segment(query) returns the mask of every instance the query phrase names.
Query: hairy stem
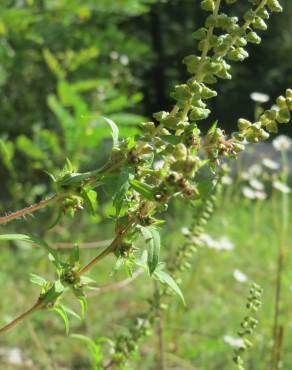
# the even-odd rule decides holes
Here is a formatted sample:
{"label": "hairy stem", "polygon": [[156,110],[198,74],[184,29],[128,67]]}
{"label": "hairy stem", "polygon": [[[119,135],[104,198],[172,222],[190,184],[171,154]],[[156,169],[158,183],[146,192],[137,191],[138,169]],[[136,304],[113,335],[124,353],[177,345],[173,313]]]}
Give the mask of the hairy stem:
{"label": "hairy stem", "polygon": [[65,198],[68,194],[55,194],[50,197],[37,203],[25,208],[10,214],[6,216],[0,217],[0,225],[2,224],[6,224],[14,220],[25,216],[29,214],[32,214],[38,210],[54,204],[60,200]]}

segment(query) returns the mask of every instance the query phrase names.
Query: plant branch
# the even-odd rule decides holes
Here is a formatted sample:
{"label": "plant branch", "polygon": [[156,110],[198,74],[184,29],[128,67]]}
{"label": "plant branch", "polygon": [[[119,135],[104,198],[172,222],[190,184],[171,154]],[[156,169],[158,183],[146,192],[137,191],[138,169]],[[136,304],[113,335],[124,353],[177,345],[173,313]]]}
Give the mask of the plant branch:
{"label": "plant branch", "polygon": [[29,316],[33,313],[40,309],[41,309],[43,302],[38,300],[32,307],[23,313],[6,325],[1,328],[0,329],[0,335],[8,331],[19,323],[23,321]]}
{"label": "plant branch", "polygon": [[2,224],[6,224],[16,219],[23,217],[27,215],[32,214],[37,211],[48,206],[50,206],[54,204],[60,200],[65,198],[68,195],[63,193],[61,194],[55,194],[48,198],[37,203],[20,210],[10,214],[6,216],[0,217],[0,225]]}

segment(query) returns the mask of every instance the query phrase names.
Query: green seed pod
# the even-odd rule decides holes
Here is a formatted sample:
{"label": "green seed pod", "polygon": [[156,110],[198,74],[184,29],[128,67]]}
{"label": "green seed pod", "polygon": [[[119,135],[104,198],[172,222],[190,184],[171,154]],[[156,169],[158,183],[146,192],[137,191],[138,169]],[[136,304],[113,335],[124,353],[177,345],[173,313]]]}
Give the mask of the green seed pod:
{"label": "green seed pod", "polygon": [[203,10],[213,12],[215,9],[215,5],[214,0],[203,0],[201,3],[201,7]]}
{"label": "green seed pod", "polygon": [[192,121],[196,121],[206,119],[209,115],[211,113],[209,109],[207,109],[195,107],[191,112],[190,114],[190,118]]}
{"label": "green seed pod", "polygon": [[246,38],[248,42],[255,44],[260,44],[261,42],[261,38],[256,32],[252,31],[247,34],[247,38]]}
{"label": "green seed pod", "polygon": [[275,12],[282,12],[283,10],[283,9],[278,0],[268,0],[267,5],[270,10],[270,11]]}
{"label": "green seed pod", "polygon": [[249,128],[252,124],[251,122],[245,119],[241,118],[238,121],[238,129],[241,131],[243,131]]}

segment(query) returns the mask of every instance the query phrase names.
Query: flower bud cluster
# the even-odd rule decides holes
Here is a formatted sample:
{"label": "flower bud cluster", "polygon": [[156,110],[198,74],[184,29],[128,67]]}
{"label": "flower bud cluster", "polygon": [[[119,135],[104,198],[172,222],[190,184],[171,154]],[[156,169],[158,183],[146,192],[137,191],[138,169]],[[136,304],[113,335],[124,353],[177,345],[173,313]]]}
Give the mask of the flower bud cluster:
{"label": "flower bud cluster", "polygon": [[259,321],[253,316],[257,312],[260,307],[262,303],[262,298],[263,290],[258,284],[252,284],[249,295],[247,304],[248,314],[241,323],[241,329],[238,333],[242,340],[242,344],[240,347],[236,348],[234,352],[234,356],[233,360],[237,366],[238,370],[245,370],[244,363],[243,358],[242,360],[242,355],[246,350],[252,346],[252,342],[250,340]]}
{"label": "flower bud cluster", "polygon": [[265,111],[259,118],[257,122],[253,123],[247,120],[242,118],[238,120],[238,124],[239,134],[236,135],[236,138],[243,141],[244,139],[251,143],[255,143],[266,140],[270,137],[269,133],[278,133],[278,124],[284,124],[289,122],[291,118],[292,106],[292,90],[287,88],[285,95],[279,96],[276,100],[276,104],[270,109]]}

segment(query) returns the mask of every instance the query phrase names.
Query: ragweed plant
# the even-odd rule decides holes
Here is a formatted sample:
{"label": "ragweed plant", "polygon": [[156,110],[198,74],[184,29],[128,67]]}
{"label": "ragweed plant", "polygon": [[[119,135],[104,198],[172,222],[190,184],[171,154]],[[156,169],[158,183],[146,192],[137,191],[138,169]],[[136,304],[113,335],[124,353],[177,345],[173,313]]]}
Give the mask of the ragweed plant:
{"label": "ragweed plant", "polygon": [[[243,119],[238,119],[238,131],[228,136],[219,126],[218,122],[211,123],[207,120],[211,112],[207,101],[216,97],[217,93],[212,86],[220,79],[231,80],[231,62],[243,62],[248,56],[248,43],[257,44],[262,40],[258,33],[267,29],[267,21],[271,13],[283,11],[277,0],[250,0],[251,6],[241,17],[230,16],[220,11],[224,0],[202,0],[202,8],[209,13],[203,27],[194,32],[193,37],[197,40],[199,53],[187,56],[183,61],[190,75],[186,83],[176,85],[170,96],[176,101],[171,110],[154,113],[152,121],[141,124],[141,134],[120,140],[118,127],[112,120],[104,118],[111,129],[113,142],[112,149],[108,162],[101,168],[84,173],[77,172],[69,161],[59,175],[51,175],[55,190],[54,194],[38,203],[0,218],[0,224],[4,225],[14,220],[36,212],[40,209],[51,206],[58,210],[58,216],[51,227],[58,223],[65,213],[71,216],[85,208],[94,215],[97,192],[105,188],[114,188],[112,202],[114,209],[115,234],[110,245],[85,265],[81,267],[78,247],[73,247],[70,257],[66,260],[47,242],[35,235],[5,234],[0,236],[0,240],[21,240],[38,245],[46,250],[56,272],[56,280],[48,281],[42,277],[34,275],[31,280],[40,286],[40,294],[33,307],[0,329],[0,333],[4,333],[36,311],[43,310],[54,310],[63,318],[68,332],[68,314],[72,311],[61,303],[63,295],[70,290],[80,302],[84,316],[87,304],[86,292],[94,283],[87,273],[111,253],[118,257],[114,270],[124,266],[129,275],[136,266],[145,269],[149,276],[163,284],[163,289],[158,289],[150,302],[150,310],[135,320],[127,335],[118,337],[114,346],[113,356],[107,365],[124,363],[137,347],[139,340],[146,335],[151,324],[155,323],[157,310],[165,307],[162,298],[172,290],[184,299],[178,284],[181,271],[191,267],[191,253],[195,248],[196,238],[202,231],[212,212],[216,184],[220,183],[222,162],[227,158],[234,158],[245,149],[245,143],[256,143],[267,140],[271,133],[277,132],[278,126],[289,122],[292,105],[292,90],[288,89],[276,101],[276,108],[265,111],[253,122]],[[202,208],[192,228],[192,237],[183,248],[179,249],[175,259],[170,265],[170,275],[159,258],[161,245],[160,224],[164,222],[161,218],[173,198],[178,198],[185,203],[202,202]],[[137,238],[144,240],[145,250],[141,254],[136,247]],[[201,128],[203,124],[211,126],[204,137]],[[225,4],[232,5],[235,0],[225,0]],[[202,171],[209,171],[209,177],[202,176]]]}

